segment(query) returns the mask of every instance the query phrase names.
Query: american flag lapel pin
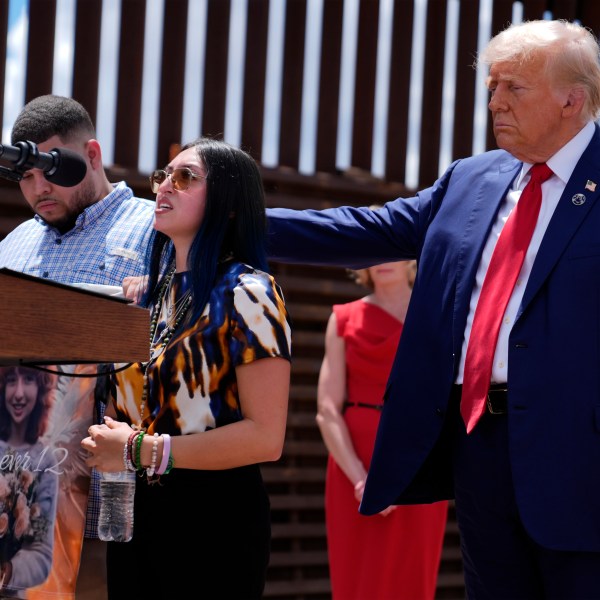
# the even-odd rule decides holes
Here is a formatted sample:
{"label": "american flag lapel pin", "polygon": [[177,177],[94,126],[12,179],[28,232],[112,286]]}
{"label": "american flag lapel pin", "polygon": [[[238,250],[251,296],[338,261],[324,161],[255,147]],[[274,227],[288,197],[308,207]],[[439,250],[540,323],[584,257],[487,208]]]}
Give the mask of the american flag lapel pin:
{"label": "american flag lapel pin", "polygon": [[590,191],[591,192],[595,192],[597,184],[594,182],[590,180],[587,180],[587,182],[585,186],[585,189]]}

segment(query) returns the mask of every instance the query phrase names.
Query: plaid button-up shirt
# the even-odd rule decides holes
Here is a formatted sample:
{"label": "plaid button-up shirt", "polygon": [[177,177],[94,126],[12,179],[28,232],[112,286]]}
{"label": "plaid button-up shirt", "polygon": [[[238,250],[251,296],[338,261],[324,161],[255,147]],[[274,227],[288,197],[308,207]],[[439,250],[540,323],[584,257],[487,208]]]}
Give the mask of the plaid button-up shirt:
{"label": "plaid button-up shirt", "polygon": [[[88,283],[120,286],[125,277],[143,275],[145,270],[145,256],[153,229],[154,202],[134,197],[133,192],[123,181],[114,185],[113,191],[100,201],[86,208],[78,218],[73,229],[63,234],[36,216],[20,225],[0,242],[0,268],[4,267],[31,275],[67,284]],[[99,509],[99,481],[97,473],[93,470],[86,518],[85,537],[96,538]],[[98,419],[102,419],[104,406],[98,402]]]}

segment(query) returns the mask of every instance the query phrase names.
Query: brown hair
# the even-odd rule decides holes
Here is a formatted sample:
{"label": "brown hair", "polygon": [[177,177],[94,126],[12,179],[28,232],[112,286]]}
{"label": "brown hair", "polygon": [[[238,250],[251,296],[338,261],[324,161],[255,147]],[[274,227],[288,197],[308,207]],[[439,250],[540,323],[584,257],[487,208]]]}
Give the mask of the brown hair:
{"label": "brown hair", "polygon": [[26,443],[33,444],[44,434],[48,423],[49,415],[53,400],[53,394],[56,384],[56,376],[45,372],[27,367],[17,366],[10,367],[0,367],[0,439],[6,441],[10,436],[12,425],[12,419],[6,407],[6,390],[7,378],[12,374],[26,372],[30,372],[34,374],[38,388],[36,403],[29,417],[25,439]]}

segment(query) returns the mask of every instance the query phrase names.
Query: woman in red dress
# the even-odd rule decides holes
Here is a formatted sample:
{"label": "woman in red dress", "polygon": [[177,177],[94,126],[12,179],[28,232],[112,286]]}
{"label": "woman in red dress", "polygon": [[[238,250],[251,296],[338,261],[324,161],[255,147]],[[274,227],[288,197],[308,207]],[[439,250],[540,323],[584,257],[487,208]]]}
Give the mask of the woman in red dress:
{"label": "woman in red dress", "polygon": [[370,598],[381,600],[428,600],[434,598],[447,515],[447,501],[426,505],[391,506],[375,516],[363,516],[358,511],[371,458],[386,384],[402,329],[411,294],[415,265],[413,260],[380,265],[355,272],[356,280],[371,290],[370,294],[357,301],[334,306],[327,327],[324,359],[319,376],[317,421],[329,454],[326,484],[325,503],[330,575],[333,600],[364,600]]}

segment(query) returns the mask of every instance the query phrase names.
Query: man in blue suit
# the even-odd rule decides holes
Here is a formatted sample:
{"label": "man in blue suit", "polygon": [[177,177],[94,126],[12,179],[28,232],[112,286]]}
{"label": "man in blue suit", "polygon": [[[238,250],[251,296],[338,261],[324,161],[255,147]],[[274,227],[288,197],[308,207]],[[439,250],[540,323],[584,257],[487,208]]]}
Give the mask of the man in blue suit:
{"label": "man in blue suit", "polygon": [[[360,511],[369,516],[393,504],[427,503],[455,497],[468,598],[600,598],[600,129],[593,123],[600,113],[599,44],[585,27],[561,21],[535,21],[511,26],[493,38],[478,60],[489,67],[490,107],[498,149],[453,163],[434,185],[411,198],[392,200],[379,210],[345,207],[320,211],[268,210],[272,258],[278,261],[363,268],[378,263],[417,258],[418,273],[399,348],[386,392],[384,408]],[[507,305],[490,305],[498,313],[499,333],[490,333],[493,358],[484,413],[468,434],[460,409],[463,381],[474,374],[464,365],[475,313],[497,240],[531,175],[531,167],[544,162],[551,169],[550,178],[541,184],[542,200],[535,227]],[[516,260],[510,250],[500,262]]]}

